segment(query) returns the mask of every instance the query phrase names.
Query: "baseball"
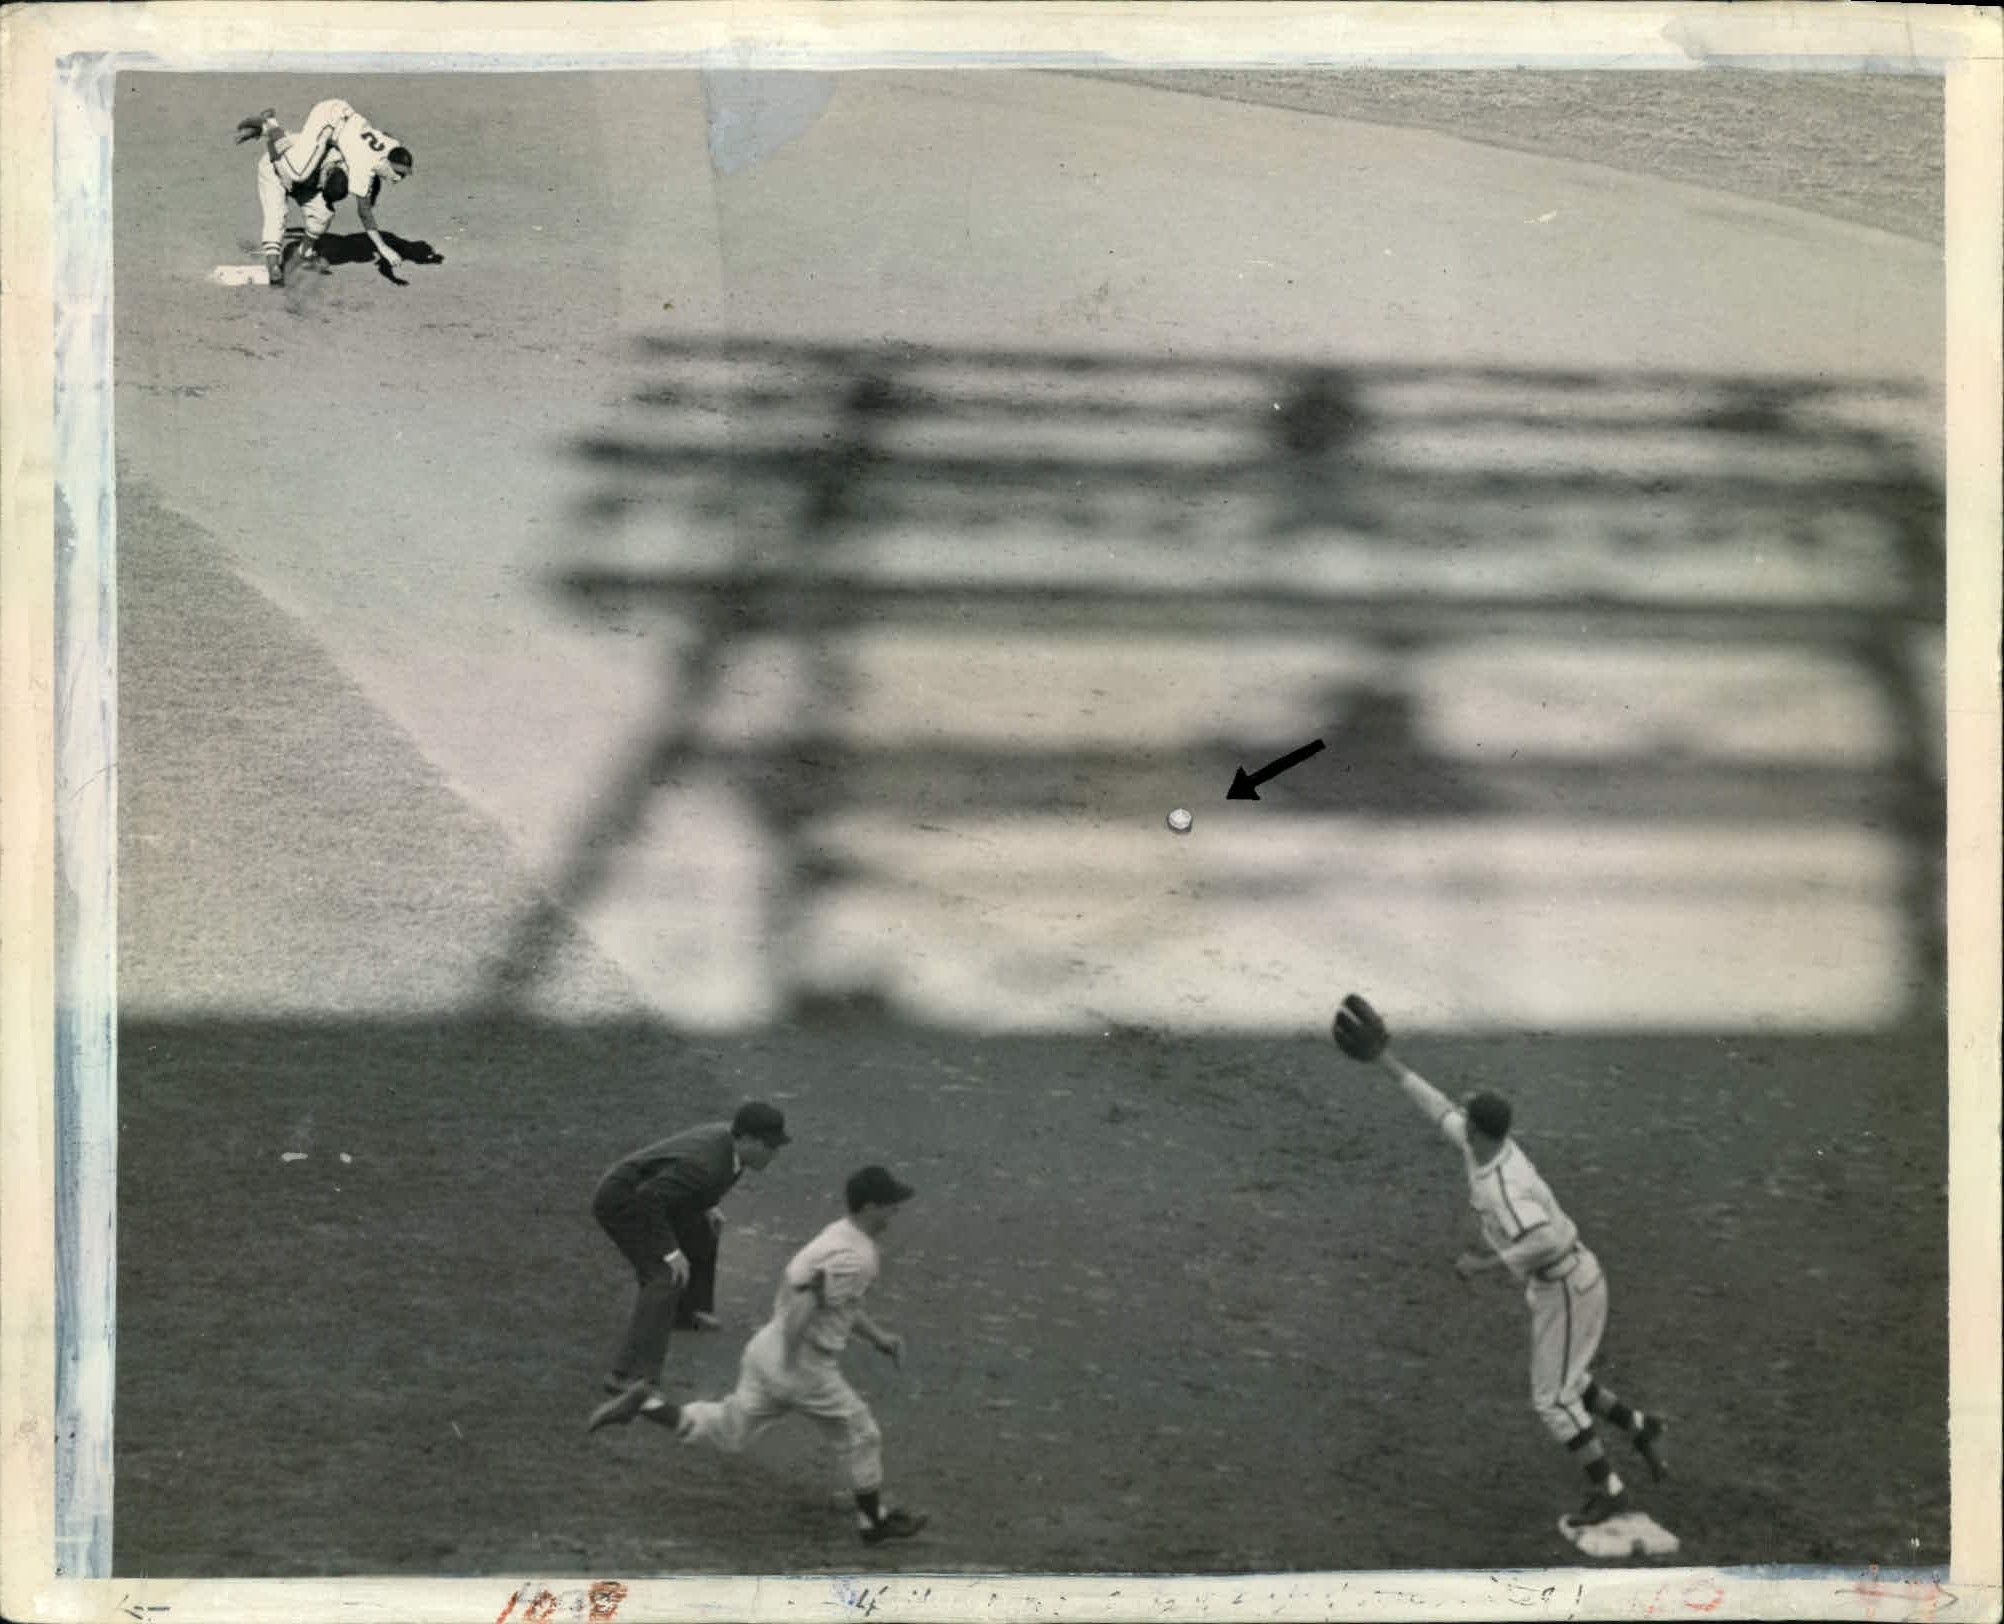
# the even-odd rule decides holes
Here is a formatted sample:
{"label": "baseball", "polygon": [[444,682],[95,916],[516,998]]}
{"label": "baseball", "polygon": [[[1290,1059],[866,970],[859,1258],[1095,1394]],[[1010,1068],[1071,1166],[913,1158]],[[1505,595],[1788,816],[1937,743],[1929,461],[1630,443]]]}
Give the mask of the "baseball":
{"label": "baseball", "polygon": [[1193,826],[1193,814],[1188,810],[1180,807],[1171,811],[1167,817],[1167,825],[1170,830],[1178,834],[1187,834]]}

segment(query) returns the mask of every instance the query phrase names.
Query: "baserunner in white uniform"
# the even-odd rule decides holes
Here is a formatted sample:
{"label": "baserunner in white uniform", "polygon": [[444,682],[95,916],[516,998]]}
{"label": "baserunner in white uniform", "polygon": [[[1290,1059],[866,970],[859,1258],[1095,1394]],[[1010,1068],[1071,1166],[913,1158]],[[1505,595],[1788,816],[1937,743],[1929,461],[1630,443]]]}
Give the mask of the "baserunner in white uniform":
{"label": "baserunner in white uniform", "polygon": [[904,1339],[873,1322],[861,1302],[880,1272],[877,1241],[912,1190],[879,1165],[853,1173],[846,1185],[847,1216],[831,1223],[789,1261],[776,1291],[772,1316],[745,1346],[735,1390],[726,1399],[674,1405],[655,1395],[639,1414],[674,1428],[680,1439],[734,1453],[743,1450],[760,1432],[789,1413],[803,1414],[821,1429],[841,1458],[854,1495],[859,1536],[868,1545],[917,1534],[926,1523],[925,1516],[883,1505],[881,1432],[867,1404],[845,1379],[838,1362],[852,1332],[901,1365]]}
{"label": "baserunner in white uniform", "polygon": [[1512,1107],[1499,1095],[1482,1091],[1459,1107],[1389,1052],[1390,1035],[1376,1011],[1363,998],[1351,994],[1337,1011],[1333,1031],[1337,1044],[1352,1058],[1377,1063],[1462,1154],[1471,1199],[1488,1251],[1462,1253],[1454,1266],[1463,1279],[1504,1269],[1523,1284],[1532,1322],[1531,1393],[1532,1405],[1548,1432],[1580,1461],[1590,1482],[1584,1510],[1566,1520],[1574,1528],[1604,1522],[1629,1508],[1626,1486],[1607,1459],[1595,1424],[1597,1417],[1624,1430],[1655,1478],[1666,1476],[1663,1417],[1631,1408],[1595,1380],[1591,1369],[1607,1322],[1607,1284],[1599,1263],[1511,1133]]}
{"label": "baserunner in white uniform", "polygon": [[366,233],[384,262],[394,269],[404,261],[378,230],[373,208],[384,184],[396,184],[413,172],[414,158],[406,146],[374,127],[344,100],[328,99],[314,105],[298,132],[286,132],[271,109],[239,121],[238,140],[259,139],[263,146],[257,166],[257,191],[261,216],[261,244],[270,281],[275,287],[284,283],[284,228],[288,202],[300,205],[304,224],[300,266],[325,272],[319,246],[341,201],[353,195]]}

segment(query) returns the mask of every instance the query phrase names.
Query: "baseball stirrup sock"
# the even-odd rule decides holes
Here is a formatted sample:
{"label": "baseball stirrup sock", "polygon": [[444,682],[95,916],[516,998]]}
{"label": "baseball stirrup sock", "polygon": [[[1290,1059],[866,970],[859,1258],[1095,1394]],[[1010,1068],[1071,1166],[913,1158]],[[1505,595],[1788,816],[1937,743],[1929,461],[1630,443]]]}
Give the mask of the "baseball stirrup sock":
{"label": "baseball stirrup sock", "polygon": [[1632,1409],[1596,1383],[1590,1382],[1582,1396],[1589,1410],[1631,1433],[1640,1431],[1646,1419],[1641,1411]]}

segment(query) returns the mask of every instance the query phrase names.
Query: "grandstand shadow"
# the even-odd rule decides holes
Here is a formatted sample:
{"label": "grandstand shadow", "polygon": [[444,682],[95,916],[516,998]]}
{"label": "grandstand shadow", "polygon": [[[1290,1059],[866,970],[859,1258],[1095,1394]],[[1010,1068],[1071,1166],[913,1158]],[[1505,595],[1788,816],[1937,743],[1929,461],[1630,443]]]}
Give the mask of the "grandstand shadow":
{"label": "grandstand shadow", "polygon": [[[830,882],[858,880],[854,865],[797,842],[804,819],[925,801],[972,815],[1147,803],[1166,750],[1019,730],[1006,739],[864,737],[844,719],[858,639],[1180,641],[1195,651],[1317,639],[1368,650],[1367,667],[1316,700],[1343,770],[1297,776],[1288,805],[1302,811],[1449,820],[1516,815],[1591,818],[1607,825],[1850,826],[1894,841],[1915,1008],[1938,1014],[1943,962],[1943,799],[1928,671],[1942,619],[1943,513],[1939,483],[1899,424],[1914,392],[1898,382],[1693,372],[1614,375],[1499,367],[1368,366],[662,337],[642,342],[648,375],[617,422],[572,447],[592,485],[579,505],[577,561],[551,584],[591,609],[700,625],[700,664],[759,638],[781,638],[803,661],[783,739],[695,726],[708,686],[676,671],[653,744],[618,766],[574,857],[498,959],[496,1001],[519,997],[554,920],[591,901],[648,799],[694,769],[724,774],[751,807],[789,882],[769,915],[773,960],[787,1006],[824,1005],[832,994],[786,960],[789,937]],[[1606,748],[1444,749],[1431,674],[1474,659],[1530,661],[1529,693],[1567,652],[1602,667],[1593,715],[1621,734],[1623,712],[1664,711]],[[1710,735],[1765,705],[1815,708],[1815,672],[1835,673],[1878,754],[1804,746],[1787,718],[1722,748]],[[1209,733],[1174,752],[1217,777],[1302,741]],[[1711,673],[1672,708],[1627,670],[1639,648]],[[1780,702],[1767,666],[1790,665]]]}

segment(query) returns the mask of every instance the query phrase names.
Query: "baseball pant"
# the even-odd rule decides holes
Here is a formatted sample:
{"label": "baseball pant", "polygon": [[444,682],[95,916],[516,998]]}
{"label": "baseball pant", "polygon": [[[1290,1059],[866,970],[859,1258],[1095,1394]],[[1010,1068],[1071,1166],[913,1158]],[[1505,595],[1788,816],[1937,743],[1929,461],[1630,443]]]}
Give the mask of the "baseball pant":
{"label": "baseball pant", "polygon": [[700,1442],[727,1453],[739,1453],[761,1432],[788,1413],[800,1413],[813,1422],[833,1446],[855,1492],[866,1493],[882,1487],[881,1431],[867,1405],[843,1377],[835,1356],[805,1346],[790,1368],[783,1358],[783,1340],[776,1323],[769,1323],[750,1340],[742,1356],[736,1389],[725,1400],[693,1402],[680,1407],[679,1435],[684,1442]]}
{"label": "baseball pant", "polygon": [[721,1221],[713,1211],[707,1217],[711,1244],[699,1255],[690,1255],[690,1279],[678,1297],[674,1328],[688,1330],[695,1328],[697,1314],[714,1314],[716,1285],[719,1261]]}
{"label": "baseball pant", "polygon": [[1606,1282],[1597,1259],[1582,1246],[1577,1262],[1563,1279],[1546,1282],[1535,1277],[1527,1283],[1526,1297],[1531,1313],[1531,1400],[1540,1420],[1557,1440],[1567,1444],[1593,1423],[1583,1399],[1607,1321],[1608,1299]]}
{"label": "baseball pant", "polygon": [[257,191],[261,215],[261,243],[264,253],[277,253],[281,250],[288,200],[301,206],[308,243],[317,243],[331,225],[334,210],[312,181],[289,185],[279,176],[267,149],[257,163]]}
{"label": "baseball pant", "polygon": [[616,1376],[659,1383],[682,1292],[664,1260],[679,1247],[690,1262],[692,1282],[703,1271],[713,1280],[717,1242],[715,1230],[698,1215],[678,1225],[658,1201],[649,1200],[630,1180],[608,1177],[598,1187],[593,1200],[594,1217],[633,1267],[639,1289],[613,1368]]}

